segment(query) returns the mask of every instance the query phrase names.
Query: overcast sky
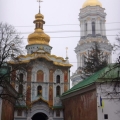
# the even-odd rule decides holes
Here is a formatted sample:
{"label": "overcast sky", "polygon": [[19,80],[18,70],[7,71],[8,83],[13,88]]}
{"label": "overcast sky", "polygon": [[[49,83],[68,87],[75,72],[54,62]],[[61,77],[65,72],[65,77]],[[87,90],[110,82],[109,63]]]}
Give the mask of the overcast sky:
{"label": "overcast sky", "polygon": [[[52,54],[66,58],[66,49],[64,48],[68,47],[68,55],[70,63],[74,65],[71,69],[71,72],[75,72],[76,68],[77,70],[76,55],[74,49],[77,45],[77,44],[80,39],[80,29],[79,24],[78,15],[83,4],[86,0],[44,0],[41,4],[41,12],[44,16],[44,19],[46,23],[44,27],[44,31],[51,37],[50,44],[53,48],[52,50]],[[34,26],[33,22],[35,14],[39,13],[38,12],[38,4],[37,0],[0,0],[0,22],[5,22],[14,26],[17,30],[19,32],[23,33],[22,36],[24,36],[23,43],[24,41],[24,46],[27,45],[27,36],[34,31]],[[107,38],[109,39],[110,43],[114,44],[116,36],[120,30],[120,0],[99,0],[102,4],[103,8],[106,8],[105,12],[107,13],[106,20]],[[112,35],[114,36],[109,36]]]}

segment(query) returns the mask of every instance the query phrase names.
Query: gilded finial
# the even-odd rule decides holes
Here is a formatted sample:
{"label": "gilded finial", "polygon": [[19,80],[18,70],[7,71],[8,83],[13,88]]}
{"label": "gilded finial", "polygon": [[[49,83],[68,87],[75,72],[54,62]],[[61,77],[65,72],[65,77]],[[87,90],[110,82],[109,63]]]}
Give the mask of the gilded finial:
{"label": "gilded finial", "polygon": [[66,47],[66,61],[68,58],[68,52],[67,54],[68,47]]}
{"label": "gilded finial", "polygon": [[41,0],[37,0],[38,3],[39,1],[39,14],[40,12],[40,2],[44,2]]}

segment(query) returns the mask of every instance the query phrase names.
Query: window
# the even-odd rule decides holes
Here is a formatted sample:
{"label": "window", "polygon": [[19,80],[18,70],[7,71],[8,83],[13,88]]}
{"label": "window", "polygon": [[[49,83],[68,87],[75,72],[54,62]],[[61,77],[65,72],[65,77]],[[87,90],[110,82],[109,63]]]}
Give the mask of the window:
{"label": "window", "polygon": [[102,36],[102,23],[100,21],[100,32]]}
{"label": "window", "polygon": [[23,93],[23,85],[21,84],[20,83],[18,91],[19,95],[22,95]]}
{"label": "window", "polygon": [[23,74],[21,72],[20,77],[20,82],[23,82]]}
{"label": "window", "polygon": [[96,32],[95,34],[95,22],[92,22],[92,36],[95,36]]}
{"label": "window", "polygon": [[56,83],[60,83],[60,75],[57,75],[56,78]]}
{"label": "window", "polygon": [[108,119],[108,114],[104,114],[104,119]]}
{"label": "window", "polygon": [[82,55],[82,67],[84,67],[85,63],[85,57],[86,56]]}
{"label": "window", "polygon": [[57,110],[56,113],[56,117],[60,117],[60,110]]}
{"label": "window", "polygon": [[60,96],[60,86],[57,86],[56,89],[56,96]]}
{"label": "window", "polygon": [[18,110],[17,112],[17,116],[22,116],[22,110]]}
{"label": "window", "polygon": [[43,82],[44,74],[42,70],[39,70],[37,73],[37,82]]}
{"label": "window", "polygon": [[85,34],[87,37],[87,22],[85,25]]}
{"label": "window", "polygon": [[38,86],[37,89],[37,95],[43,96],[42,95],[42,86]]}

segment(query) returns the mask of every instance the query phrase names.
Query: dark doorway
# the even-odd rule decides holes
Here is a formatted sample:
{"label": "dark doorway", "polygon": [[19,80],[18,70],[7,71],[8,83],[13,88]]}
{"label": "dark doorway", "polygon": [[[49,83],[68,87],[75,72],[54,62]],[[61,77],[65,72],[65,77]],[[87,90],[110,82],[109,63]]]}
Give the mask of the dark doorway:
{"label": "dark doorway", "polygon": [[32,118],[32,120],[48,120],[48,118],[46,114],[42,113],[36,113]]}

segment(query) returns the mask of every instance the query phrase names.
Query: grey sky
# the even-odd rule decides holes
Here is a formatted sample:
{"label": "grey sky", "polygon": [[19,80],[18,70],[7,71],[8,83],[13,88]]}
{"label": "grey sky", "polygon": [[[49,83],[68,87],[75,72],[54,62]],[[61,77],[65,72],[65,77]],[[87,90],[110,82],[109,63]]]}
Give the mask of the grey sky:
{"label": "grey sky", "polygon": [[[68,54],[70,63],[74,65],[71,69],[71,72],[75,72],[77,64],[76,61],[76,55],[74,51],[75,46],[76,47],[80,37],[77,37],[78,36],[80,36],[80,29],[79,25],[78,16],[80,9],[85,1],[86,0],[44,0],[41,4],[41,12],[44,16],[44,19],[46,23],[44,27],[44,30],[51,38],[50,44],[53,48],[51,53],[65,58],[66,56],[66,52],[65,48],[68,47]],[[38,12],[38,4],[37,0],[0,0],[0,22],[6,22],[14,26],[24,26],[22,27],[16,27],[16,28],[19,32],[24,33],[26,32],[26,34],[23,34],[24,38],[23,40],[24,44],[24,47],[27,43],[27,36],[34,31],[34,26],[33,22],[35,14],[39,13]],[[106,20],[106,26],[108,38],[112,44],[115,42],[115,38],[118,33],[119,31],[120,33],[120,6],[120,0],[99,0],[102,4],[103,8],[106,8],[105,12],[107,13]],[[67,37],[70,36],[76,36],[76,37],[62,38],[52,38],[55,37]],[[61,32],[49,33],[53,31],[63,31],[65,32]],[[60,26],[47,26],[49,25],[58,25]],[[62,24],[73,24],[69,25],[61,25]],[[113,36],[108,36],[110,35],[115,35]],[[29,26],[30,27],[25,27],[25,26]],[[68,31],[72,31],[73,32],[68,32]],[[76,24],[78,25],[73,25],[74,24]],[[118,22],[119,22],[119,23],[115,23]]]}

